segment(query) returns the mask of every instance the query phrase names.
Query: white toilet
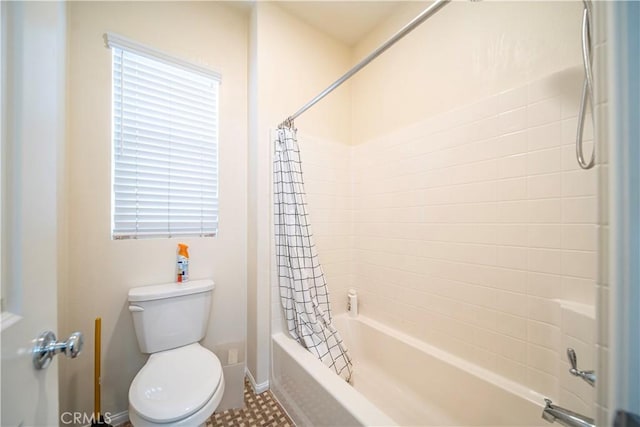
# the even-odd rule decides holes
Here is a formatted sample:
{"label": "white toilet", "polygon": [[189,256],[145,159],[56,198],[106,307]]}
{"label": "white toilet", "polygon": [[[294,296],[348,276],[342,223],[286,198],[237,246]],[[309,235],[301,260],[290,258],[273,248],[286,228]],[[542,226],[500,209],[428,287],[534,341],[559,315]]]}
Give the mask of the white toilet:
{"label": "white toilet", "polygon": [[210,279],[186,282],[132,288],[128,294],[129,309],[132,314],[138,342],[142,352],[151,354],[147,362],[136,375],[129,389],[129,418],[134,427],[159,426],[167,427],[180,426],[197,426],[203,424],[218,406],[223,396],[225,385],[220,361],[213,353],[197,343],[204,337],[207,327],[214,284]]}

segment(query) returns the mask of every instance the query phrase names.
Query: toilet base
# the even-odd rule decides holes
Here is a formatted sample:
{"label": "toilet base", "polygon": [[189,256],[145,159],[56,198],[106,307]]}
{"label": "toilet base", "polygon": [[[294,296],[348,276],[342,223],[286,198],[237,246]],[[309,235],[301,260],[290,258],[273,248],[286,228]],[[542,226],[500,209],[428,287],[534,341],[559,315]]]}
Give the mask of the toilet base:
{"label": "toilet base", "polygon": [[164,423],[152,422],[143,417],[139,414],[129,405],[129,420],[134,427],[186,427],[203,426],[206,420],[210,417],[221,402],[224,392],[225,386],[224,377],[221,377],[219,386],[216,391],[205,405],[197,411],[186,418],[170,422]]}

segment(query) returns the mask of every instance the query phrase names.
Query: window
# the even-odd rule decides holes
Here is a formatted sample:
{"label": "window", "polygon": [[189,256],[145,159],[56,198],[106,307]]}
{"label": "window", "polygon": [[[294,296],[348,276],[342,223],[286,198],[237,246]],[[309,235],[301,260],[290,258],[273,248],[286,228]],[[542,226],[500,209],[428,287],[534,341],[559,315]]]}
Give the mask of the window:
{"label": "window", "polygon": [[215,236],[218,225],[218,97],[220,76],[210,70],[176,59],[112,34],[106,34],[107,45],[112,49],[113,152],[112,235],[113,239],[186,236]]}

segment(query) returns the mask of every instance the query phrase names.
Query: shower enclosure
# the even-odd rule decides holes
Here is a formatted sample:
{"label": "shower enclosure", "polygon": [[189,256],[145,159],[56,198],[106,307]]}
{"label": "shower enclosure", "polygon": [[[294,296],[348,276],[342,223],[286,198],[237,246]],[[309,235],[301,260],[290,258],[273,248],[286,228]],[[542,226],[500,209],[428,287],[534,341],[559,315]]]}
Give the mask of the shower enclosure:
{"label": "shower enclosure", "polygon": [[[590,385],[571,376],[566,347],[575,348],[582,369],[606,369],[606,360],[594,357],[596,343],[603,343],[596,333],[596,284],[607,281],[599,266],[603,226],[600,176],[606,171],[606,147],[591,126],[591,109],[599,113],[606,98],[603,82],[605,44],[602,6],[590,11],[594,33],[586,57],[593,60],[592,103],[586,102],[580,31],[585,8],[575,2],[540,5],[533,3],[457,3],[435,2],[430,20],[367,68],[376,50],[281,124],[284,128],[362,68],[351,84],[351,146],[308,132],[298,119],[303,172],[309,193],[308,208],[318,242],[319,257],[325,268],[336,323],[355,361],[353,387],[327,376],[282,333],[276,278],[272,276],[272,389],[299,421],[315,424],[380,424],[475,425],[543,425],[544,397],[587,416],[607,419],[607,407]],[[537,47],[544,20],[552,11],[566,27],[552,53],[527,52],[526,42]],[[496,22],[510,16],[517,24],[509,28],[513,41],[474,32],[473,19],[480,28]],[[487,396],[467,421],[456,417],[455,399],[466,389],[471,394],[465,401]],[[358,320],[345,317],[347,288],[357,288],[361,303]],[[566,55],[561,67],[543,69],[530,56]],[[455,60],[469,61],[469,82],[461,82]],[[374,389],[401,390],[403,399],[395,403],[387,394],[375,396]],[[503,82],[501,67],[510,67],[526,75]],[[465,37],[455,35],[452,25],[461,19],[470,24]],[[584,171],[576,161],[576,153],[588,167],[592,148],[596,167]],[[441,106],[424,97],[427,86]],[[429,56],[433,44],[439,45],[440,56]],[[442,68],[449,71],[450,80],[442,80]],[[468,48],[471,58],[455,53]],[[418,74],[411,65],[425,63]],[[444,400],[435,399],[436,391],[445,393]],[[444,89],[434,93],[434,80]],[[509,415],[504,406],[520,409]],[[450,372],[442,378],[434,373]]]}

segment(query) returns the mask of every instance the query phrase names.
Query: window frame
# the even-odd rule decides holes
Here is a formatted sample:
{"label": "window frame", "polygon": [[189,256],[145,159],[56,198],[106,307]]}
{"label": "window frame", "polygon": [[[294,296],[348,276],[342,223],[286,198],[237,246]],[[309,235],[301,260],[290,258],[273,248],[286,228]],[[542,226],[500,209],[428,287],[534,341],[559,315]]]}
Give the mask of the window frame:
{"label": "window frame", "polygon": [[[181,237],[215,237],[219,231],[220,198],[219,163],[220,132],[219,128],[220,110],[220,94],[221,76],[218,72],[171,55],[114,33],[104,33],[105,46],[110,49],[111,61],[111,77],[110,81],[111,91],[110,105],[111,111],[111,178],[110,183],[111,189],[110,235],[112,240],[145,239],[172,238]],[[115,49],[121,50],[123,55],[127,53],[133,54],[167,66],[174,67],[182,71],[199,75],[217,84],[215,91],[215,142],[215,151],[214,158],[215,178],[210,182],[215,184],[215,202],[208,204],[201,203],[201,207],[214,210],[216,219],[213,227],[201,227],[200,232],[193,231],[177,232],[171,230],[171,214],[167,214],[167,225],[165,229],[147,234],[136,231],[128,232],[116,228],[116,192],[117,178],[116,173],[118,144],[123,144],[116,138],[116,102],[114,89],[116,86],[114,61]],[[181,205],[168,205],[168,209],[173,210],[179,209]],[[170,141],[167,148],[171,149]],[[136,215],[136,221],[140,218]],[[201,219],[205,217],[202,213]],[[167,180],[168,184],[172,181]]]}

